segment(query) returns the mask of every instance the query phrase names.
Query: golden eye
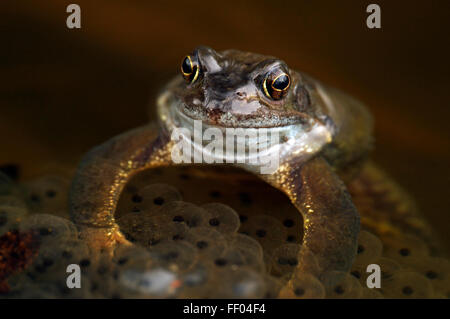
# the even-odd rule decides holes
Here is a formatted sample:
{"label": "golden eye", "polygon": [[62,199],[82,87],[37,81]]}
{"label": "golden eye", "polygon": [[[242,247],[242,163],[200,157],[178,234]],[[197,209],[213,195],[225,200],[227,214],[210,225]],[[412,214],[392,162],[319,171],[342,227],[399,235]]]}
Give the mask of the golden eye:
{"label": "golden eye", "polygon": [[188,83],[193,83],[197,80],[199,73],[199,68],[197,63],[195,63],[190,55],[187,55],[183,60],[181,66],[181,70],[183,77],[187,82]]}
{"label": "golden eye", "polygon": [[266,96],[275,100],[279,100],[285,96],[290,86],[290,77],[287,73],[283,71],[277,72],[272,72],[267,75],[263,83],[263,89]]}

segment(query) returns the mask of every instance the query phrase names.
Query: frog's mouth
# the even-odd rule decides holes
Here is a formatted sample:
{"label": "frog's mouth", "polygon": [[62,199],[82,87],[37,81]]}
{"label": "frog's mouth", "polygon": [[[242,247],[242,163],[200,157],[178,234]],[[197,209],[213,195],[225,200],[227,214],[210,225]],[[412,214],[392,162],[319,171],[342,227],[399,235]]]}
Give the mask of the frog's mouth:
{"label": "frog's mouth", "polygon": [[[214,162],[239,163],[245,163],[252,162],[260,165],[260,158],[277,155],[281,162],[295,156],[299,160],[309,158],[318,152],[323,146],[331,141],[332,135],[328,127],[323,123],[316,121],[307,124],[286,121],[283,125],[264,127],[239,125],[229,126],[213,124],[206,118],[186,112],[186,106],[170,92],[165,92],[158,98],[157,105],[159,119],[170,134],[172,140],[183,140],[193,147],[194,152],[206,153]],[[211,153],[211,148],[212,137],[223,139],[220,144],[223,148],[222,153],[214,149],[215,153]],[[229,154],[227,142],[231,137],[237,150],[241,150],[240,154],[234,152]],[[258,153],[251,153],[256,148]]]}
{"label": "frog's mouth", "polygon": [[250,114],[241,114],[237,115],[232,113],[216,109],[208,109],[202,106],[190,106],[180,101],[175,107],[178,109],[178,112],[182,113],[186,116],[195,120],[199,120],[213,126],[233,128],[271,128],[282,127],[290,125],[302,125],[305,130],[310,123],[308,118],[300,116],[297,112],[282,112],[274,110],[264,112],[262,111]]}

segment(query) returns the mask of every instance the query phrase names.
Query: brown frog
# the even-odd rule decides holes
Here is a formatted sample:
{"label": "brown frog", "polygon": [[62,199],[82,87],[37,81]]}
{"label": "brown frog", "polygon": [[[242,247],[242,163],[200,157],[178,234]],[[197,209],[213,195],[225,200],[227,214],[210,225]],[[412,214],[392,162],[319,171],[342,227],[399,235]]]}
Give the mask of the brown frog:
{"label": "brown frog", "polygon": [[[186,132],[195,135],[196,123],[202,123],[200,134],[211,128],[224,132],[228,129],[245,129],[257,134],[263,131],[277,137],[266,144],[266,155],[276,155],[278,164],[272,172],[262,172],[263,161],[232,163],[256,174],[268,183],[284,192],[302,215],[304,222],[304,235],[299,257],[298,270],[311,272],[319,276],[331,271],[349,271],[357,250],[357,240],[360,227],[360,218],[344,183],[351,180],[367,157],[372,141],[372,120],[367,110],[360,102],[337,90],[323,85],[306,74],[291,69],[282,61],[273,57],[233,50],[218,53],[208,47],[200,47],[182,60],[181,73],[169,83],[158,98],[157,105],[159,123],[138,128],[115,137],[90,151],[81,162],[73,182],[70,195],[70,206],[72,218],[80,228],[82,236],[89,238],[91,243],[100,248],[113,247],[117,244],[129,244],[120,231],[114,219],[114,212],[123,187],[132,176],[145,169],[178,164],[174,159],[174,150],[177,145],[172,137],[175,129],[185,129],[180,138],[197,152],[207,151],[206,143],[187,136]],[[225,152],[209,153],[216,162],[230,162],[230,154]],[[249,137],[242,149],[247,150],[255,145],[262,146],[261,140]]]}

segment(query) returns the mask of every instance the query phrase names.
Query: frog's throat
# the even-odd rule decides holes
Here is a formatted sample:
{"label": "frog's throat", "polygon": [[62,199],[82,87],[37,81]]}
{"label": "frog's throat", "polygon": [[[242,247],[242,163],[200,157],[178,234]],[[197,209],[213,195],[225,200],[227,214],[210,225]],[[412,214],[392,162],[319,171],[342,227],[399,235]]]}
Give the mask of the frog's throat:
{"label": "frog's throat", "polygon": [[[213,125],[192,118],[181,111],[180,102],[171,92],[167,91],[160,95],[157,101],[157,109],[160,122],[169,133],[172,139],[182,140],[193,148],[192,157],[197,152],[215,163],[251,163],[254,168],[262,165],[261,158],[277,156],[280,164],[292,160],[304,162],[321,151],[322,147],[331,142],[333,134],[332,129],[325,124],[317,121],[307,128],[301,124],[295,124],[266,128],[232,128]],[[219,152],[211,147],[206,147],[212,142],[210,132],[214,132],[214,139],[219,134],[223,141],[223,151]],[[245,138],[236,138],[236,150],[241,152],[229,152],[226,148],[226,141],[231,135]]]}

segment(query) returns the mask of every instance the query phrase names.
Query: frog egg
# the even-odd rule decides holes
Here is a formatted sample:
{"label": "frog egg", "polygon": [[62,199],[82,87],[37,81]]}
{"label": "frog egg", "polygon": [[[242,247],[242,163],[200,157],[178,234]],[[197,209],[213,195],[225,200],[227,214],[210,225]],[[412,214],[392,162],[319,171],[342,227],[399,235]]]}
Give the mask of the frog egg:
{"label": "frog egg", "polygon": [[233,276],[233,280],[226,288],[230,289],[233,293],[232,297],[239,298],[261,298],[264,296],[265,286],[265,282],[263,278],[257,273],[251,270],[240,269]]}
{"label": "frog egg", "polygon": [[115,260],[111,260],[110,256],[104,256],[95,259],[89,269],[83,272],[84,275],[89,277],[91,287],[90,289],[91,293],[99,297],[103,297],[116,299],[125,298],[137,298],[136,292],[128,291],[123,290],[121,285],[120,278],[122,274],[129,270],[144,269],[148,269],[153,267],[157,264],[148,259],[143,258],[133,259],[127,262],[120,264]]}
{"label": "frog egg", "polygon": [[109,255],[105,253],[101,253],[100,255],[95,256],[94,260],[93,258],[92,264],[89,268],[89,272],[93,274],[97,275],[103,278],[113,278],[117,279],[118,274],[119,270],[119,266],[111,259]]}
{"label": "frog egg", "polygon": [[228,248],[213,258],[208,260],[203,260],[207,265],[212,267],[215,271],[219,271],[224,270],[230,268],[236,269],[245,265],[245,258],[241,252],[237,249]]}
{"label": "frog egg", "polygon": [[450,296],[450,262],[448,259],[437,257],[432,258],[424,259],[419,263],[415,267],[417,271],[428,279],[431,283],[436,293]]}
{"label": "frog egg", "polygon": [[256,254],[249,252],[246,253],[242,250],[234,247],[229,249],[225,257],[233,267],[246,267],[255,271],[259,273],[266,273],[266,267],[263,259],[259,258]]}
{"label": "frog egg", "polygon": [[26,218],[28,214],[26,210],[20,207],[6,206],[0,206],[0,236],[10,231],[19,229],[19,224]]}
{"label": "frog egg", "polygon": [[282,288],[279,294],[279,298],[290,299],[296,298],[297,299],[321,299],[325,297],[325,289],[323,285],[317,278],[310,274],[306,273],[302,273],[301,275],[296,276],[289,281],[289,283]]}
{"label": "frog egg", "polygon": [[263,279],[265,284],[265,288],[263,296],[263,298],[269,299],[273,299],[277,298],[280,292],[283,287],[283,283],[278,279],[272,276],[268,275],[263,275]]}
{"label": "frog egg", "polygon": [[418,273],[407,271],[399,271],[392,276],[389,280],[382,281],[381,290],[385,298],[408,298],[417,299],[432,298],[434,294],[433,288],[431,282],[427,278],[422,275]]}
{"label": "frog egg", "polygon": [[96,256],[92,259],[91,264],[83,269],[83,275],[89,279],[90,289],[90,293],[96,298],[126,298],[127,294],[123,291],[121,292],[119,281],[120,274],[127,269],[142,267],[141,268],[149,267],[152,263],[151,262],[150,254],[147,249],[139,246],[128,246],[122,245],[115,249],[113,258],[106,252]]}
{"label": "frog egg", "polygon": [[82,271],[91,264],[91,256],[87,246],[83,241],[73,239],[60,242],[55,242],[39,249],[38,254],[34,261],[26,270],[26,275],[35,282],[49,282],[55,280],[60,280],[65,282],[67,275],[66,269],[68,265],[73,264],[79,265]]}
{"label": "frog egg", "polygon": [[182,199],[181,195],[177,189],[169,185],[163,184],[152,184],[138,190],[131,186],[125,188],[123,199],[119,204],[117,216],[133,212],[145,212],[148,214],[152,214],[164,205],[172,201],[179,201]]}
{"label": "frog egg", "polygon": [[321,276],[321,281],[325,287],[326,291],[326,297],[336,299],[352,299],[359,298],[362,294],[362,288],[360,284],[358,279],[348,273],[337,271],[329,271]]}
{"label": "frog egg", "polygon": [[[59,254],[61,263],[62,262],[65,264],[74,263],[78,264],[82,267],[88,266],[92,257],[91,253],[86,243],[83,241],[75,239],[76,240],[70,240],[62,243],[53,248],[53,252],[56,254]],[[46,251],[46,249],[42,251]]]}
{"label": "frog egg", "polygon": [[251,269],[259,273],[265,273],[265,268],[264,261],[251,254],[246,254],[241,250],[234,247],[230,247],[223,251],[217,256],[209,260],[205,260],[205,263],[211,265],[214,269],[218,271],[229,268],[233,269],[244,268]]}
{"label": "frog egg", "polygon": [[28,182],[24,184],[27,201],[31,210],[35,213],[51,213],[68,211],[68,191],[70,183],[68,180],[62,177],[49,175]]}
{"label": "frog egg", "polygon": [[21,223],[19,227],[21,231],[29,231],[31,230],[36,233],[38,239],[39,239],[41,246],[51,245],[55,243],[77,238],[78,233],[73,233],[76,231],[76,227],[74,230],[73,224],[68,220],[57,216],[46,214],[35,214],[29,216]]}
{"label": "frog egg", "polygon": [[[381,282],[388,280],[397,272],[401,270],[401,266],[394,260],[382,257],[370,263],[375,264],[380,266],[381,276]],[[361,265],[353,264],[351,269],[350,274],[358,280],[362,286],[366,286],[367,277],[374,271],[367,272],[368,265]]]}
{"label": "frog egg", "polygon": [[246,235],[240,234],[227,235],[228,246],[231,250],[235,250],[239,252],[243,259],[243,263],[253,270],[260,272],[267,272],[262,248],[260,244],[256,240]]}
{"label": "frog egg", "polygon": [[89,287],[90,285],[87,277],[81,277],[81,287],[72,289],[67,286],[66,279],[69,274],[66,273],[64,278],[54,278],[48,281],[44,282],[40,282],[36,283],[37,289],[49,292],[53,297],[51,298],[66,299],[71,299],[92,298]]}
{"label": "frog egg", "polygon": [[174,271],[158,265],[149,264],[144,266],[145,265],[124,268],[118,275],[118,282],[119,287],[116,288],[116,291],[121,293],[116,293],[117,297],[122,298],[122,296],[137,298],[146,298],[150,297],[155,298],[167,298],[175,296],[181,284],[178,274]]}
{"label": "frog egg", "polygon": [[241,251],[243,255],[247,254],[252,253],[256,258],[261,259],[263,258],[263,250],[261,246],[258,241],[247,235],[238,233],[236,234],[225,236],[230,248],[237,249]]}
{"label": "frog egg", "polygon": [[200,258],[212,258],[216,257],[223,251],[227,248],[227,243],[223,235],[219,232],[215,230],[208,227],[197,227],[191,229],[185,236],[184,240],[188,242],[196,248]]}
{"label": "frog egg", "polygon": [[120,268],[124,268],[128,266],[137,262],[143,262],[145,263],[151,260],[151,255],[148,249],[141,246],[133,245],[120,245],[114,250],[113,261]]}
{"label": "frog egg", "polygon": [[142,206],[144,209],[155,209],[160,207],[169,202],[174,201],[181,201],[182,197],[178,190],[172,186],[164,184],[153,184],[143,188],[140,192],[143,200],[142,202]]}
{"label": "frog egg", "polygon": [[252,270],[244,268],[235,269],[229,268],[219,272],[215,278],[214,283],[217,289],[211,291],[211,298],[246,298],[244,299],[253,298],[251,299],[264,297],[265,287],[265,282],[262,276],[256,272]]}
{"label": "frog egg", "polygon": [[186,224],[189,228],[207,226],[209,225],[210,215],[206,210],[193,204],[187,202],[179,201],[173,201],[162,206],[158,214],[163,216],[173,223],[182,223]]}
{"label": "frog egg", "polygon": [[366,266],[359,265],[353,264],[350,271],[350,275],[351,275],[357,279],[363,287],[365,285],[367,277],[369,274],[366,273]]}
{"label": "frog egg", "polygon": [[213,273],[212,270],[201,263],[197,263],[192,269],[182,275],[181,281],[180,296],[182,298],[206,298],[210,295],[210,291],[214,288],[211,283]]}
{"label": "frog egg", "polygon": [[89,292],[92,298],[99,299],[99,298],[122,299],[124,294],[120,294],[118,291],[120,286],[113,278],[101,276],[94,274],[90,274],[87,278],[89,286]]}
{"label": "frog egg", "polygon": [[259,258],[256,254],[252,253],[243,253],[242,250],[238,250],[242,256],[243,258],[243,264],[249,268],[259,273],[265,274],[268,273],[266,266],[266,265],[263,258]]}
{"label": "frog egg", "polygon": [[355,259],[354,264],[359,265],[366,266],[372,263],[376,260],[380,258],[382,254],[382,244],[380,240],[376,236],[369,232],[365,231],[361,231],[359,235],[358,240],[357,254]]}
{"label": "frog egg", "polygon": [[79,232],[77,226],[70,220],[60,216],[49,215],[56,218],[60,218],[61,221],[66,223],[67,227],[68,227],[67,238],[72,239],[78,239],[79,237]]}
{"label": "frog egg", "polygon": [[161,243],[150,248],[150,252],[153,260],[155,260],[159,265],[177,272],[189,270],[196,262],[198,257],[197,250],[194,246],[186,242],[182,241],[176,242],[167,242]]}
{"label": "frog egg", "polygon": [[[380,266],[381,272],[381,278],[382,282],[390,279],[396,273],[401,270],[401,267],[399,263],[398,263],[394,260],[388,258],[382,257],[381,258],[374,262],[374,264],[376,264]],[[364,278],[367,278],[367,273],[366,275]]]}
{"label": "frog egg", "polygon": [[273,253],[272,258],[272,268],[271,273],[277,276],[280,276],[293,273],[295,269],[298,265],[298,253],[300,249],[300,245],[294,244],[284,244],[276,249]]}
{"label": "frog egg", "polygon": [[286,235],[285,242],[286,243],[300,244],[302,242],[303,234],[303,220],[301,215],[296,208],[289,204],[287,207],[282,207],[276,208],[276,215],[280,220],[287,233]]}
{"label": "frog egg", "polygon": [[219,203],[211,203],[200,206],[209,212],[211,217],[209,221],[209,226],[224,234],[231,234],[236,233],[240,226],[239,215],[230,207],[226,205]]}
{"label": "frog egg", "polygon": [[257,240],[262,246],[264,251],[266,251],[270,254],[279,246],[285,243],[286,231],[280,221],[273,217],[266,215],[259,215],[255,216],[251,216],[247,222],[241,226],[240,231],[242,233],[247,234]]}
{"label": "frog egg", "polygon": [[400,238],[394,237],[387,237],[383,238],[385,250],[384,256],[393,259],[402,265],[406,266],[410,265],[413,266],[416,264],[420,263],[421,260],[429,256],[429,252],[427,247],[423,241],[416,237],[408,235],[405,235]]}
{"label": "frog egg", "polygon": [[159,216],[152,216],[130,213],[119,218],[118,222],[120,229],[127,239],[133,242],[137,242],[145,246],[150,246],[155,245],[161,242],[174,240],[183,239],[188,229],[185,223],[175,223],[166,218]]}

